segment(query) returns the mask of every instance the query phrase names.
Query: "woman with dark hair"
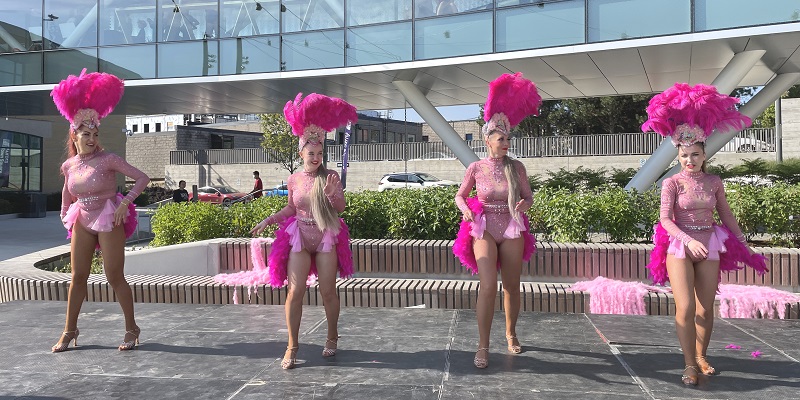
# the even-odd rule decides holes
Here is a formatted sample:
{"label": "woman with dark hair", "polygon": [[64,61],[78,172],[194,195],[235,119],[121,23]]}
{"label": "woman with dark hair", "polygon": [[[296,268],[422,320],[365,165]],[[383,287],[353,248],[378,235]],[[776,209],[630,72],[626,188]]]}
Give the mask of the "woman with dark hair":
{"label": "woman with dark hair", "polygon": [[[77,321],[83,301],[87,294],[87,282],[95,249],[101,249],[105,274],[117,297],[125,318],[125,333],[122,344],[118,347],[120,351],[133,349],[138,343],[140,330],[135,321],[132,292],[124,276],[124,248],[126,239],[135,231],[137,216],[132,203],[149,182],[149,177],[116,155],[103,150],[100,144],[99,131],[100,120],[111,112],[120,99],[124,89],[122,81],[113,75],[102,73],[85,74],[85,68],[79,77],[70,76],[54,88],[51,94],[59,110],[70,123],[70,130],[66,142],[66,149],[69,157],[60,168],[65,180],[62,192],[61,218],[71,240],[70,258],[73,278],[70,283],[65,327],[60,339],[52,348],[52,352],[66,351],[72,340],[77,347],[78,332]],[[118,172],[135,179],[136,183],[126,196],[117,193],[116,176]]]}
{"label": "woman with dark hair", "polygon": [[[652,99],[647,110],[649,118],[642,127],[644,131],[652,130],[670,139],[677,148],[681,172],[664,180],[661,194],[660,221],[655,228],[655,245],[648,268],[655,283],[663,284],[669,279],[676,306],[676,328],[685,363],[681,380],[686,385],[698,385],[698,373],[713,375],[717,371],[706,358],[714,322],[714,303],[721,271],[728,271],[741,268],[738,263],[749,265],[761,273],[766,272],[765,257],[754,254],[747,246],[746,240],[727,202],[722,181],[718,176],[706,173],[705,140],[716,130],[740,130],[750,123],[750,119],[735,110],[737,99],[718,93],[713,86],[679,83]],[[723,225],[718,225],[713,218],[715,209]]]}

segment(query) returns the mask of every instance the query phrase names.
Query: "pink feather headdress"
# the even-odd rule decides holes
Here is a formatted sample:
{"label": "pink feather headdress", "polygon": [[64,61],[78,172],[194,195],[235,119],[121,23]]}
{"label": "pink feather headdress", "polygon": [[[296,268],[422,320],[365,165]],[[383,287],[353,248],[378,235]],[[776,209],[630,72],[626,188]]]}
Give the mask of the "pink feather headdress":
{"label": "pink feather headdress", "polygon": [[542,100],[534,83],[524,78],[521,72],[513,74],[503,74],[489,84],[489,93],[485,104],[484,115],[486,123],[483,127],[483,134],[487,135],[493,131],[499,131],[507,135],[528,115],[538,115]]}
{"label": "pink feather headdress", "polygon": [[735,105],[740,101],[736,98],[718,93],[715,87],[703,84],[692,86],[686,83],[677,83],[670,88],[652,98],[647,108],[648,120],[641,126],[644,132],[651,130],[665,137],[670,137],[675,146],[690,146],[699,142],[704,142],[716,130],[726,131],[743,129],[751,124],[751,119],[737,111]]}
{"label": "pink feather headdress", "polygon": [[303,98],[299,92],[294,101],[288,101],[284,108],[284,115],[292,130],[293,134],[300,138],[299,149],[303,148],[307,143],[320,144],[324,138],[326,133],[346,124],[357,121],[356,108],[343,100],[314,93]]}
{"label": "pink feather headdress", "polygon": [[51,95],[58,110],[69,122],[72,129],[78,129],[82,124],[94,128],[100,125],[100,120],[111,113],[122,97],[124,90],[124,82],[112,74],[95,72],[87,74],[85,67],[79,76],[70,75],[53,88]]}

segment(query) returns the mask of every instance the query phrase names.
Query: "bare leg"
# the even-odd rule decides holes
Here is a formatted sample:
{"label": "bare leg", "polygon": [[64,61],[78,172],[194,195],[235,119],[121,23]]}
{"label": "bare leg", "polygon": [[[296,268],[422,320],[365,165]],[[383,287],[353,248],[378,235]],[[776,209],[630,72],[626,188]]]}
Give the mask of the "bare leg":
{"label": "bare leg", "polygon": [[709,344],[713,328],[714,320],[714,303],[718,285],[719,261],[704,260],[695,265],[695,276],[696,306],[695,319],[696,339],[695,356],[702,359],[697,360],[698,366],[704,374],[714,374],[716,371],[709,365],[705,359],[706,352]]}
{"label": "bare leg", "polygon": [[310,254],[304,250],[300,252],[290,252],[287,268],[288,280],[288,292],[285,306],[286,320],[288,332],[288,342],[287,353],[284,357],[284,362],[287,358],[287,354],[291,359],[299,345],[299,332],[302,314],[302,305],[306,290],[306,285],[308,274],[310,270]]}
{"label": "bare leg", "polygon": [[516,325],[521,305],[520,298],[520,280],[522,265],[522,258],[524,243],[524,238],[505,240],[499,247],[499,255],[501,263],[501,277],[503,289],[505,314],[506,318],[506,337],[509,341],[508,346],[510,352],[515,353],[521,353],[521,348],[518,340],[516,337]]}
{"label": "bare leg", "polygon": [[336,277],[338,269],[338,259],[335,250],[330,252],[316,253],[316,263],[318,275],[318,286],[322,297],[325,310],[328,330],[326,341],[324,345],[323,356],[329,357],[335,355],[338,339],[338,322],[340,311],[340,303],[336,287]]}
{"label": "bare leg", "polygon": [[480,283],[477,304],[477,315],[479,335],[479,340],[478,351],[476,354],[476,365],[480,368],[485,368],[484,364],[479,363],[477,359],[483,359],[488,366],[488,351],[490,340],[490,334],[495,305],[495,300],[497,293],[497,256],[498,252],[496,243],[490,234],[484,233],[483,239],[475,239],[473,244],[475,256],[478,266],[478,272]]}
{"label": "bare leg", "polygon": [[[696,366],[695,355],[695,346],[697,338],[694,319],[696,307],[694,289],[695,268],[690,258],[680,259],[668,253],[666,263],[676,308],[675,320],[677,333],[686,366]],[[697,371],[687,368],[684,372],[685,376],[694,376],[694,383],[683,379],[684,383],[691,384],[696,384],[696,377]]]}
{"label": "bare leg", "polygon": [[139,333],[139,329],[135,321],[134,312],[134,305],[132,291],[124,275],[124,255],[125,240],[124,227],[121,225],[113,228],[112,232],[98,232],[98,238],[102,253],[105,274],[108,282],[112,287],[123,312],[125,320],[125,328],[126,332],[122,342],[126,343],[131,342],[138,338]]}
{"label": "bare leg", "polygon": [[[71,249],[70,258],[72,274],[68,295],[68,300],[66,318],[64,332],[74,332],[77,328],[77,321],[81,308],[83,302],[87,294],[87,282],[90,272],[92,259],[97,241],[97,237],[89,232],[78,223],[73,226],[73,232],[71,240]],[[63,347],[61,342],[72,340],[74,333],[70,335],[62,335],[58,343],[53,347]]]}

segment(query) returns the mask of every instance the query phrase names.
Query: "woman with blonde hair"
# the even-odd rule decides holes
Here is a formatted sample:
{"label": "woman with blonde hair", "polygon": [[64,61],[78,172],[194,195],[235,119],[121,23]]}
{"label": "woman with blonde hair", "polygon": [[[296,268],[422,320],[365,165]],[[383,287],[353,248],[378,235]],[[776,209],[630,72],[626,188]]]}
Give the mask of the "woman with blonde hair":
{"label": "woman with blonde hair", "polygon": [[[464,178],[454,200],[464,216],[452,251],[472,273],[479,275],[480,282],[477,306],[479,341],[474,363],[477,368],[488,368],[489,340],[497,290],[497,271],[501,273],[506,321],[507,350],[515,355],[522,351],[516,332],[516,324],[520,308],[520,282],[522,262],[529,260],[535,249],[535,239],[531,233],[528,218],[524,213],[532,206],[532,194],[524,165],[508,156],[511,130],[530,114],[537,115],[541,99],[533,82],[523,78],[521,73],[502,75],[491,83],[485,109],[483,133],[488,157],[471,164],[467,169]],[[477,197],[467,197],[474,187],[477,191]]]}

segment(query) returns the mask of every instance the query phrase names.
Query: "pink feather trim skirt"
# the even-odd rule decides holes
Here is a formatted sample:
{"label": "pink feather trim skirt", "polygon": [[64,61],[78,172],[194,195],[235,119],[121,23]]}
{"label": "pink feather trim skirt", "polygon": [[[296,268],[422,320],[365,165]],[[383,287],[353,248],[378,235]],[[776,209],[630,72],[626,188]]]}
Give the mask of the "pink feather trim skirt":
{"label": "pink feather trim skirt", "polygon": [[[72,203],[62,220],[64,227],[68,230],[67,239],[72,238],[72,229],[75,224],[79,223],[91,233],[95,235],[100,232],[109,232],[113,230],[114,226],[114,213],[124,197],[118,192],[115,197],[107,199],[101,208],[93,210],[86,210],[82,208],[78,202]],[[135,208],[135,204],[128,204],[128,212],[124,219],[123,224],[126,238],[130,238],[135,231],[138,223],[138,217]]]}
{"label": "pink feather trim skirt", "polygon": [[[478,267],[473,247],[475,238],[483,238],[483,233],[487,231],[486,217],[483,212],[483,207],[479,200],[475,197],[471,197],[466,199],[467,204],[474,214],[474,222],[466,221],[462,221],[453,246],[453,253],[468,270],[475,276],[478,272]],[[509,217],[509,223],[502,235],[504,238],[511,239],[522,237],[524,238],[523,261],[528,262],[536,250],[536,240],[533,234],[530,233],[530,223],[528,218],[525,214],[521,214],[523,226]],[[497,264],[498,271],[501,266],[501,261],[498,257]]]}
{"label": "pink feather trim skirt", "polygon": [[[745,244],[736,239],[732,232],[725,226],[715,224],[711,232],[704,235],[709,237],[705,245],[709,252],[708,260],[720,260],[720,279],[722,273],[738,270],[748,266],[756,270],[756,272],[762,275],[768,271],[766,264],[766,257],[759,254],[751,254]],[[667,255],[671,254],[678,258],[685,258],[690,255],[686,252],[685,245],[667,232],[660,222],[654,226],[653,241],[655,245],[650,256],[650,261],[647,267],[650,273],[651,278],[655,284],[663,285],[669,281],[666,264]]]}
{"label": "pink feather trim skirt", "polygon": [[[275,240],[272,245],[268,258],[269,285],[275,288],[279,288],[287,285],[287,269],[290,252],[299,252],[304,250],[302,232],[309,228],[300,226],[303,222],[299,221],[293,216],[281,223],[275,234]],[[312,255],[318,252],[325,252],[335,250],[337,255],[339,276],[344,279],[353,276],[353,265],[349,231],[348,227],[342,218],[340,220],[340,228],[338,234],[328,230],[322,233],[322,238],[315,251],[309,251]],[[309,275],[317,276],[315,257],[312,256]],[[312,225],[313,229],[318,229]]]}

